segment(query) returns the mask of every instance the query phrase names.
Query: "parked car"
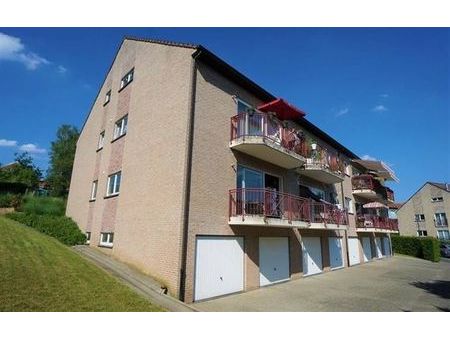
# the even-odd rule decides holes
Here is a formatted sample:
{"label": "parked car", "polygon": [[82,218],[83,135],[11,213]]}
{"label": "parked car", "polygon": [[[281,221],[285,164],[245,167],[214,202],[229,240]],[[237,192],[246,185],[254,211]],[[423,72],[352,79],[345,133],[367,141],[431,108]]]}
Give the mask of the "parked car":
{"label": "parked car", "polygon": [[440,247],[441,255],[444,257],[450,258],[450,244],[441,244]]}

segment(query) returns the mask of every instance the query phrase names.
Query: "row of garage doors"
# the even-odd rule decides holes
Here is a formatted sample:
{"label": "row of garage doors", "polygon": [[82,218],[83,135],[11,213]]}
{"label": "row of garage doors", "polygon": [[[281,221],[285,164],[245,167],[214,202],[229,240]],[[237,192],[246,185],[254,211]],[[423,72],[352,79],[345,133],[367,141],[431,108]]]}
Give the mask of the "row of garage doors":
{"label": "row of garage doors", "polygon": [[[241,291],[244,289],[244,237],[204,236],[197,237],[194,296],[195,300],[199,300]],[[259,237],[259,284],[264,286],[290,279],[289,254],[289,237]],[[322,272],[322,249],[320,237],[302,237],[302,254],[304,275],[312,275]],[[329,237],[330,266],[333,270],[344,266],[342,237]]]}

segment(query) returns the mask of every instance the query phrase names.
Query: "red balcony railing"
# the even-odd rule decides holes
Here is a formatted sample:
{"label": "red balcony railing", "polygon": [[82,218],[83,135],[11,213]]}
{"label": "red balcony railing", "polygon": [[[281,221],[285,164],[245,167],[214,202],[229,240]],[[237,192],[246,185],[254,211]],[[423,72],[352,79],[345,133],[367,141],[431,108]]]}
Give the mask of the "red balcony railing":
{"label": "red balcony railing", "polygon": [[304,157],[307,157],[307,148],[304,136],[301,131],[286,127],[278,120],[274,117],[265,113],[253,112],[255,113],[241,113],[231,118],[230,140],[243,139],[251,137],[261,137],[281,146],[286,149],[294,152]]}
{"label": "red balcony railing", "polygon": [[388,230],[398,231],[398,220],[396,219],[390,219],[386,217],[384,217],[373,215],[358,215],[357,218],[356,224],[358,228],[374,228]]}
{"label": "red balcony railing", "polygon": [[394,198],[394,191],[388,187],[385,187],[386,191],[386,195],[388,200],[392,201],[396,200]]}
{"label": "red balcony railing", "polygon": [[355,190],[372,190],[374,191],[385,199],[387,198],[387,194],[388,188],[383,186],[379,181],[372,176],[363,174],[363,175],[352,176],[352,189]]}
{"label": "red balcony railing", "polygon": [[347,211],[339,209],[332,205],[325,203],[313,202],[309,199],[285,193],[281,193],[273,190],[260,188],[241,188],[229,190],[229,213],[230,217],[242,217],[243,221],[248,216],[259,216],[263,217],[283,219],[289,222],[295,221],[314,222],[329,224],[333,224],[344,225],[348,224]]}

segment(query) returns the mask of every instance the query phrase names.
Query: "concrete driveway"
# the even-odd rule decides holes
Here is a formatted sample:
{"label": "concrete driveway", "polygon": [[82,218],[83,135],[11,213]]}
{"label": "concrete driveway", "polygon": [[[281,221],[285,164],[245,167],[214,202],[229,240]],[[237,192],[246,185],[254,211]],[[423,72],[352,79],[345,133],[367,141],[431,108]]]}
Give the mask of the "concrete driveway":
{"label": "concrete driveway", "polygon": [[245,293],[237,294],[193,304],[199,311],[450,311],[450,260],[446,260],[436,263],[404,256],[396,256],[391,258],[374,261],[369,263],[266,287]]}

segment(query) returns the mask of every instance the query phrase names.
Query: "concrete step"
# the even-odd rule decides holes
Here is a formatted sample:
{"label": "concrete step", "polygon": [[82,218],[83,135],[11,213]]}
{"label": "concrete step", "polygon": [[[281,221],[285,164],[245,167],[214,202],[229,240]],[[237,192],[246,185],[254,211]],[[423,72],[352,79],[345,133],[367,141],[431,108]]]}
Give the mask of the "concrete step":
{"label": "concrete step", "polygon": [[133,268],[122,262],[120,262],[112,257],[107,255],[96,249],[85,245],[73,246],[73,250],[96,265],[107,271],[122,282],[153,303],[162,307],[169,311],[180,312],[189,312],[196,311],[195,309],[173,297],[162,293],[161,285],[155,280],[149,276]]}

